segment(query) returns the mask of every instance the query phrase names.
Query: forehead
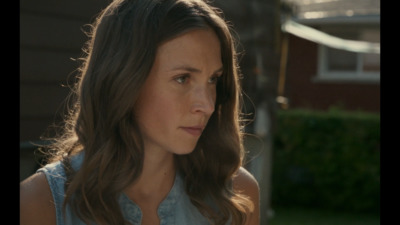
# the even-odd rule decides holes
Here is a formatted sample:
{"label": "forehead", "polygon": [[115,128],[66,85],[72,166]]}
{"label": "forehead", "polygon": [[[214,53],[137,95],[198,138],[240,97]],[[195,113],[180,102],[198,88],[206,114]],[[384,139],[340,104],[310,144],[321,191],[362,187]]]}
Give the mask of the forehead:
{"label": "forehead", "polygon": [[219,38],[212,29],[198,29],[194,30],[191,30],[163,43],[158,47],[155,62],[158,66],[177,67],[185,65],[190,65],[202,68],[205,67],[211,67],[216,70],[222,66],[221,55],[221,48]]}

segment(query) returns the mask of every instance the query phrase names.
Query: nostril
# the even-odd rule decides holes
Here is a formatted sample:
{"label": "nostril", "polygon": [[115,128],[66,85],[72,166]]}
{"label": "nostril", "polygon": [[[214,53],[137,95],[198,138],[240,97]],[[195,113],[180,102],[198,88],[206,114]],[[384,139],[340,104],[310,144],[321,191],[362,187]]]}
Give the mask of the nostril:
{"label": "nostril", "polygon": [[214,89],[209,89],[211,88],[207,85],[206,87],[198,87],[193,91],[192,100],[193,100],[192,109],[193,112],[201,112],[207,115],[211,115],[214,111],[215,110],[216,94],[215,86]]}
{"label": "nostril", "polygon": [[215,106],[214,102],[210,101],[202,101],[204,102],[199,102],[192,105],[192,110],[190,110],[194,113],[203,113],[207,115],[209,115],[213,113],[215,108]]}

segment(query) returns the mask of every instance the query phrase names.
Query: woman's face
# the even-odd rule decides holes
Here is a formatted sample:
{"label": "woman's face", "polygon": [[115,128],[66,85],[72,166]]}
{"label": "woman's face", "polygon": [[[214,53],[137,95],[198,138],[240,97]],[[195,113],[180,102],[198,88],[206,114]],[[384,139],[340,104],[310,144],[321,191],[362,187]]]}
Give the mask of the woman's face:
{"label": "woman's face", "polygon": [[185,33],[173,39],[166,42],[159,46],[153,66],[149,75],[143,87],[140,92],[138,100],[135,106],[135,115],[144,139],[145,151],[150,149],[158,151],[166,151],[177,154],[186,154],[193,151],[200,136],[214,110],[216,98],[216,84],[219,76],[221,76],[223,67],[221,59],[221,52],[219,40],[216,34],[210,29],[197,29]]}

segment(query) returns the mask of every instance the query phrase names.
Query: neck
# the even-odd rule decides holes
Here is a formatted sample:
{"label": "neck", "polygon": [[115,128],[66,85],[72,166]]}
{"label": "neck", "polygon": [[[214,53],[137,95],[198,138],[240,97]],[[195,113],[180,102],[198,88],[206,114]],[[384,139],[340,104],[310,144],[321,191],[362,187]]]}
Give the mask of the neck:
{"label": "neck", "polygon": [[142,173],[133,184],[128,187],[127,192],[132,193],[135,195],[144,196],[154,196],[154,193],[168,193],[172,186],[174,182],[176,170],[174,160],[174,155],[168,152],[164,152],[160,154],[154,154],[154,152],[149,151],[145,151]]}

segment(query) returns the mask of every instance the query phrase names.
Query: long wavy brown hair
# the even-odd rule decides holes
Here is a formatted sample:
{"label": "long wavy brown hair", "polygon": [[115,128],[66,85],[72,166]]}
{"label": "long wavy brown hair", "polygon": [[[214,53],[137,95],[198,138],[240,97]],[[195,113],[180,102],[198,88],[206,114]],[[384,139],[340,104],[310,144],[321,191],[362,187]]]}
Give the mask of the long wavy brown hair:
{"label": "long wavy brown hair", "polygon": [[[235,192],[232,187],[232,180],[242,163],[244,156],[242,141],[242,125],[240,117],[240,75],[237,60],[236,43],[232,28],[225,20],[221,11],[202,0],[114,0],[97,17],[88,33],[89,39],[84,48],[84,54],[78,76],[78,81],[72,89],[71,96],[74,103],[66,119],[62,134],[54,138],[49,148],[52,155],[48,162],[62,161],[67,174],[64,207],[68,204],[84,222],[111,225],[126,224],[117,200],[122,191],[138,177],[142,171],[144,150],[141,134],[133,113],[138,94],[151,69],[158,46],[162,43],[190,30],[212,28],[220,39],[223,74],[217,85],[217,96],[215,110],[208,123],[193,152],[186,155],[176,155],[175,160],[180,171],[184,175],[186,191],[192,202],[213,224],[225,224],[230,218],[234,225],[243,224],[246,219],[246,213],[253,207],[251,202],[247,197]],[[82,151],[85,153],[81,168],[75,172],[70,165],[70,157]],[[211,199],[218,208],[218,213],[205,199]]]}

